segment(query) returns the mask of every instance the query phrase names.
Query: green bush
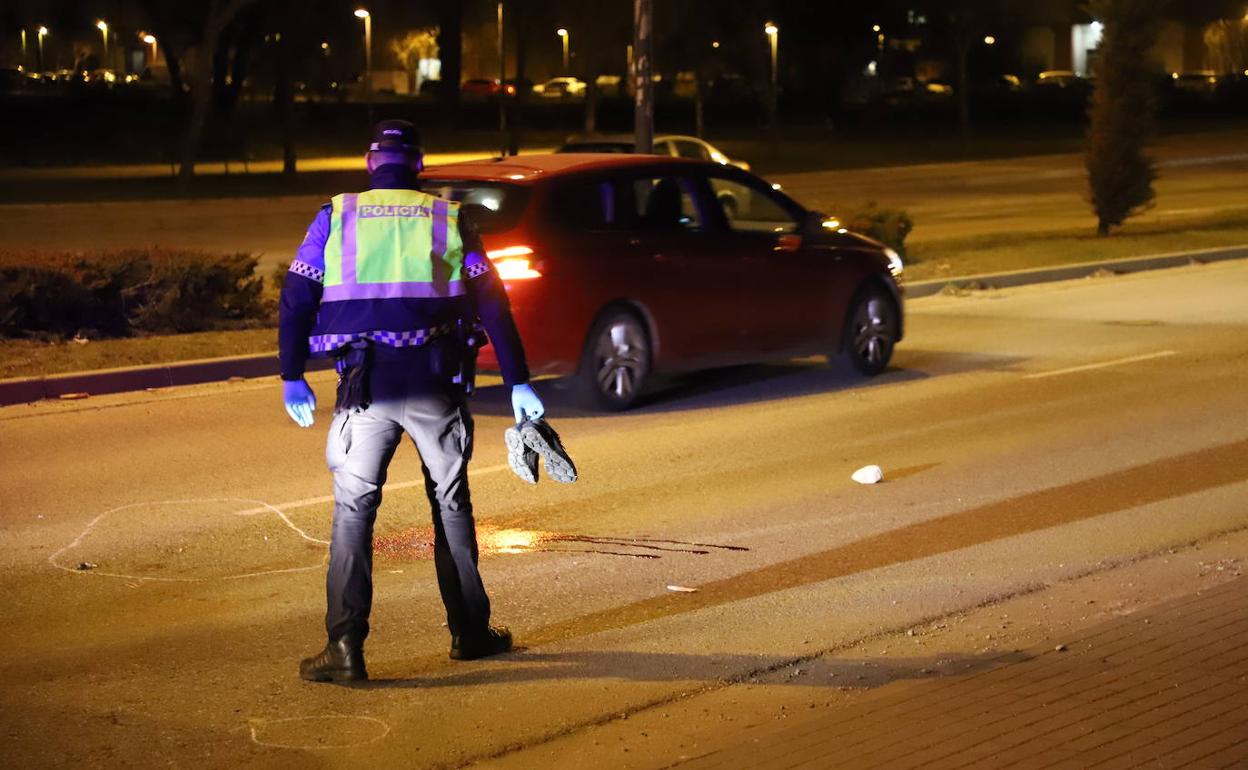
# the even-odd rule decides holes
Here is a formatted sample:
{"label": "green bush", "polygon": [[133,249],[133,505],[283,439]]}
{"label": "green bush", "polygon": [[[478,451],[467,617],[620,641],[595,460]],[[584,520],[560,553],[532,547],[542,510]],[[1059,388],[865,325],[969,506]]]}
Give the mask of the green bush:
{"label": "green bush", "polygon": [[850,230],[866,235],[883,243],[898,252],[902,257],[906,257],[905,239],[913,227],[913,222],[907,213],[902,210],[879,208],[875,202],[869,202],[863,207],[852,211],[846,216],[841,218],[843,225]]}
{"label": "green bush", "polygon": [[220,254],[155,248],[79,253],[29,251],[0,251],[0,336],[11,337],[84,335],[106,337],[128,336],[137,333],[176,333],[211,330],[268,318],[272,309],[262,296],[263,279],[255,275],[256,258],[245,254]]}
{"label": "green bush", "polygon": [[268,285],[270,289],[274,294],[279,295],[284,287],[285,282],[292,260],[283,260],[273,268],[268,279]]}

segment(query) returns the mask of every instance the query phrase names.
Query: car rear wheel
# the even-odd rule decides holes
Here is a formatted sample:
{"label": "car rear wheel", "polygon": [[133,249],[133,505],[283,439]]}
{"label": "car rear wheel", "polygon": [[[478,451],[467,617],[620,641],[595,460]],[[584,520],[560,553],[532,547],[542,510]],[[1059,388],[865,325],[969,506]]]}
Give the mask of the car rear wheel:
{"label": "car rear wheel", "polygon": [[866,376],[874,376],[884,371],[891,358],[900,327],[897,307],[892,297],[882,288],[877,285],[869,285],[860,291],[852,304],[845,329],[842,350],[852,367]]}
{"label": "car rear wheel", "polygon": [[595,324],[588,337],[579,372],[582,389],[596,407],[614,411],[625,410],[635,404],[650,373],[651,351],[649,336],[643,323],[635,314],[618,308],[607,313]]}

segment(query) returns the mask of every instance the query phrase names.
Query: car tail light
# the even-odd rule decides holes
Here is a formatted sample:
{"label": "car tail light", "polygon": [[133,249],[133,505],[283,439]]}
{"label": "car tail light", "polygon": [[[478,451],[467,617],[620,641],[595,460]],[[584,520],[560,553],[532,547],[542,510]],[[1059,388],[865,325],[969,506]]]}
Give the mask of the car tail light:
{"label": "car tail light", "polygon": [[542,273],[535,269],[532,265],[533,250],[526,246],[513,246],[500,249],[486,251],[487,255],[494,264],[496,270],[503,281],[523,280],[541,277]]}

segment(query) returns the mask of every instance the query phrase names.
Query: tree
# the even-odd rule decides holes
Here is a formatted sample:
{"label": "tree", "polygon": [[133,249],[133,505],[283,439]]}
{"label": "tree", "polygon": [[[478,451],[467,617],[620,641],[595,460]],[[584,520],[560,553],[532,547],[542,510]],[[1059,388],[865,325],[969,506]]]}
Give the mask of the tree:
{"label": "tree", "polygon": [[460,81],[462,77],[463,29],[464,4],[459,0],[440,0],[434,5],[440,22],[437,43],[441,58],[441,67],[439,96],[441,101],[444,120],[449,124],[453,124],[460,100]]}
{"label": "tree", "polygon": [[157,0],[147,0],[144,4],[158,37],[163,43],[172,74],[176,69],[175,82],[190,100],[190,112],[180,151],[179,182],[183,189],[189,189],[194,175],[194,165],[214,99],[213,77],[215,60],[224,54],[220,51],[223,34],[239,13],[259,0],[190,0],[186,2],[168,3]]}
{"label": "tree", "polygon": [[410,91],[417,94],[420,87],[419,67],[421,60],[437,58],[438,52],[437,39],[441,30],[436,26],[410,30],[403,34],[391,39],[390,46],[398,61],[408,74]]}
{"label": "tree", "polygon": [[1089,9],[1105,27],[1094,69],[1096,80],[1089,111],[1090,121],[1085,162],[1088,172],[1092,203],[1098,222],[1098,234],[1102,236],[1151,203],[1154,197],[1152,183],[1157,175],[1154,163],[1144,152],[1144,145],[1155,129],[1156,98],[1154,87],[1157,67],[1151,53],[1157,41],[1161,23],[1160,10],[1155,0],[1093,0]]}
{"label": "tree", "polygon": [[953,56],[956,81],[954,91],[958,106],[959,130],[964,151],[969,151],[971,118],[969,62],[974,48],[982,44],[987,34],[999,35],[1007,19],[1015,13],[1015,2],[1002,2],[998,0],[939,0],[931,4],[931,17]]}

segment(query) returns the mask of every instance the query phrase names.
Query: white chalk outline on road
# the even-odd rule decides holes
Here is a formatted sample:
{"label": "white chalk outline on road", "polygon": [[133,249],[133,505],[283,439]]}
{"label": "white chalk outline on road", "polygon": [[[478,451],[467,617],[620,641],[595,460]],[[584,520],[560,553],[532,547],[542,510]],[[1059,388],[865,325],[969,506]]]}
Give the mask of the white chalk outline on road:
{"label": "white chalk outline on road", "polygon": [[[259,505],[233,513],[239,516],[250,516],[265,513],[273,513],[288,527],[305,540],[322,545],[329,545],[328,541],[313,537],[299,527],[285,514],[285,510],[329,503],[333,501],[333,496],[322,496],[273,505],[260,500],[241,498],[212,498],[154,501],[128,504],[108,510],[95,517],[75,539],[49,556],[48,562],[58,569],[78,575],[87,574],[131,580],[165,582],[204,582],[214,580],[229,580],[306,571],[320,568],[324,562],[309,566],[214,577],[173,578],[169,577],[138,576],[95,570],[84,570],[58,563],[58,557],[76,547],[89,535],[98,524],[110,515],[129,508],[142,506],[177,505],[224,502],[253,503]],[[490,474],[510,468],[505,463],[469,471],[470,477]],[[390,490],[404,489],[425,485],[424,479],[387,485]]]}
{"label": "white chalk outline on road", "polygon": [[[334,498],[330,495],[287,502],[277,504],[277,508],[284,510],[314,506],[333,502]],[[508,469],[510,466],[503,464],[468,471],[470,477],[481,476]],[[385,490],[391,491],[423,486],[425,482],[421,479],[412,481],[387,484]],[[237,515],[245,516],[265,513],[271,509],[265,504],[259,507],[238,511]],[[316,542],[326,542],[317,540]]]}
{"label": "white chalk outline on road", "polygon": [[[354,748],[374,743],[386,737],[391,731],[391,726],[386,722],[375,717],[352,715],[331,714],[320,716],[290,717],[272,720],[262,719],[251,719],[248,723],[251,740],[258,745],[269,747],[298,750],[324,750]],[[257,727],[297,721],[328,720],[326,719],[355,720],[376,723],[384,729],[380,734],[366,740],[357,742],[328,745],[313,745],[277,743],[261,740],[257,734]]]}
{"label": "white chalk outline on road", "polygon": [[[98,524],[109,516],[120,511],[141,506],[176,505],[229,502],[240,503],[259,503],[259,507],[251,510],[275,513],[283,523],[304,539],[317,544],[328,545],[327,541],[309,535],[296,525],[277,507],[260,500],[241,498],[198,498],[192,499],[153,501],[127,504],[103,512],[90,521],[84,530],[72,541],[49,556],[48,561],[53,567],[74,574],[85,574],[131,580],[163,582],[205,582],[215,580],[231,580],[270,575],[292,573],[320,569],[324,561],[308,566],[213,577],[173,577],[139,576],[95,570],[82,570],[59,563],[58,557],[76,547],[91,533]],[[245,512],[235,512],[236,516]]]}
{"label": "white chalk outline on road", "polygon": [[1177,351],[1167,350],[1153,353],[1072,367],[1051,371],[1035,373],[1024,375],[1022,379],[1039,379],[1113,367],[1133,363],[1151,360],[1177,355]]}

